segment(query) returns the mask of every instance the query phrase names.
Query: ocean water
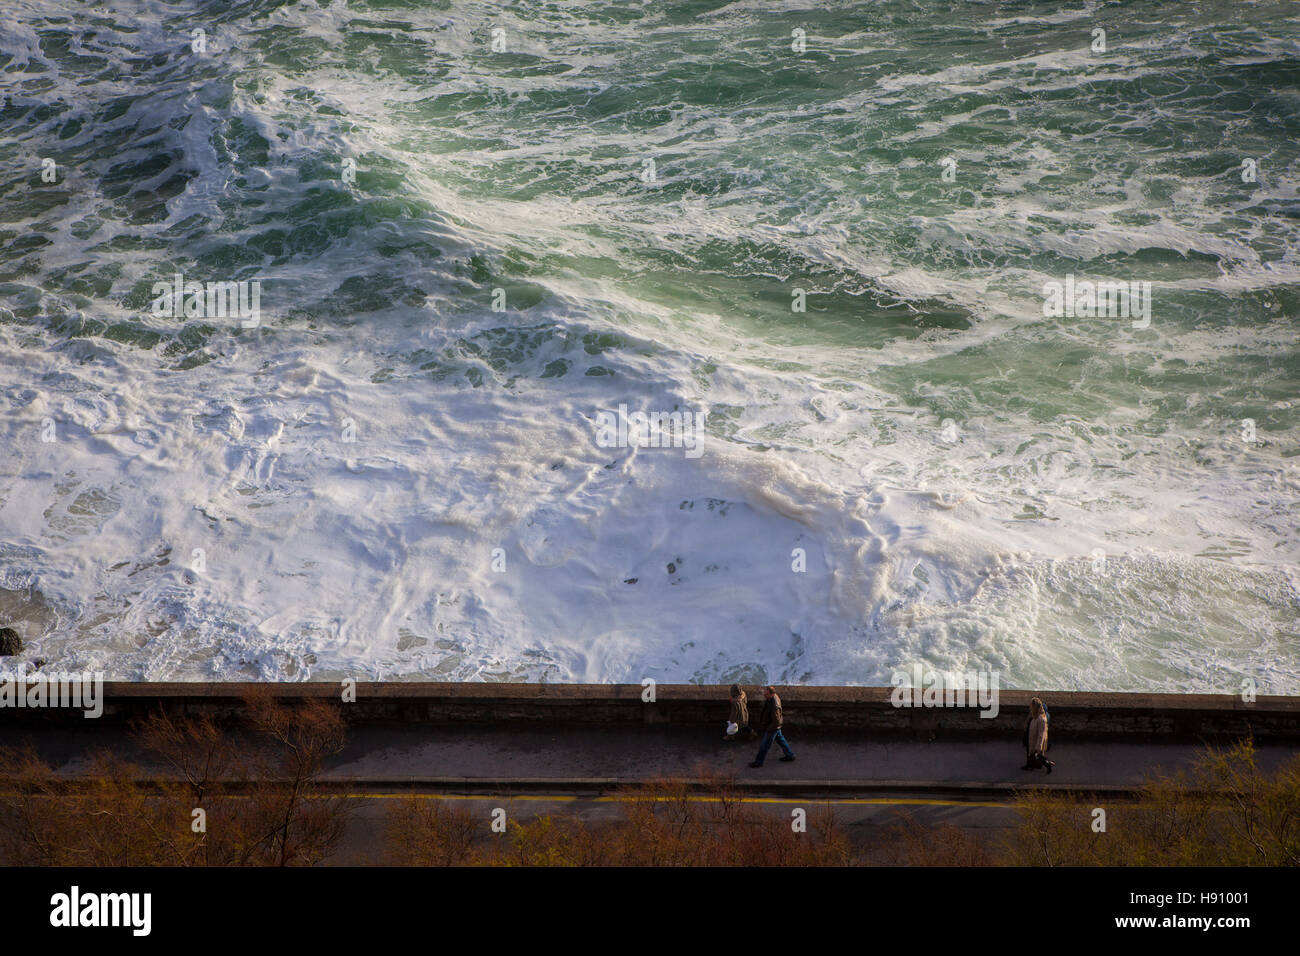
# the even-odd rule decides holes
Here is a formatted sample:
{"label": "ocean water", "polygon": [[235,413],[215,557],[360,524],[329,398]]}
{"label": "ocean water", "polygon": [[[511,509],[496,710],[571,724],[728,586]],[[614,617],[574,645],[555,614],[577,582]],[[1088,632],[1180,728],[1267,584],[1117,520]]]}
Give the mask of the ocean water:
{"label": "ocean water", "polygon": [[[660,681],[882,684],[907,666],[997,670],[1005,688],[1300,692],[1300,349],[1300,5],[1289,2],[969,2],[965,0],[618,2],[4,0],[0,45],[0,615],[26,637],[25,659],[127,679]],[[602,415],[617,410],[704,415],[696,449],[603,442]],[[193,282],[257,282],[259,319],[158,312],[176,273]],[[1147,312],[1049,314],[1050,283],[1135,282]]]}

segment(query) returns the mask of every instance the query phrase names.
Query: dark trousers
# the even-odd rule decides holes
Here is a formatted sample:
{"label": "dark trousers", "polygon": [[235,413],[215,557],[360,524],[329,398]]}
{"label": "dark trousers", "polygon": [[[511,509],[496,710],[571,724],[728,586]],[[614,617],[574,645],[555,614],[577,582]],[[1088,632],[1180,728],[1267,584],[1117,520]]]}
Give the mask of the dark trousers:
{"label": "dark trousers", "polygon": [[773,742],[777,742],[787,757],[794,757],[793,753],[780,728],[764,734],[756,757],[755,762],[761,765],[764,761],[767,754]]}

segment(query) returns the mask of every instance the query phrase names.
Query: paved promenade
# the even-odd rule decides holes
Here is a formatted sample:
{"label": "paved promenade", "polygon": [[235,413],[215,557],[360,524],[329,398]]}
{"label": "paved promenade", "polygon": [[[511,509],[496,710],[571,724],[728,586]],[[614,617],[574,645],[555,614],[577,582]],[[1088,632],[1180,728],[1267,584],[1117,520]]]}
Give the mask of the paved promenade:
{"label": "paved promenade", "polygon": [[[798,760],[782,764],[775,746],[761,769],[748,768],[757,747],[749,743],[724,743],[719,736],[696,728],[652,727],[568,728],[564,727],[394,724],[359,724],[349,728],[346,749],[329,763],[328,778],[370,786],[450,789],[463,792],[526,791],[582,792],[603,791],[657,777],[680,777],[695,780],[714,775],[733,775],[742,786],[789,793],[853,795],[887,791],[968,793],[973,800],[1030,785],[1111,791],[1133,788],[1153,769],[1173,770],[1190,765],[1201,747],[1191,742],[1152,742],[1119,738],[1090,741],[1054,740],[1051,755],[1058,765],[1052,774],[1019,770],[1024,758],[1017,741],[1004,739],[922,739],[862,732],[786,728]],[[107,746],[142,760],[122,727],[0,727],[0,745],[32,744],[63,771],[75,775],[89,768],[91,751]],[[1261,745],[1261,766],[1273,769],[1298,750],[1294,745]]]}

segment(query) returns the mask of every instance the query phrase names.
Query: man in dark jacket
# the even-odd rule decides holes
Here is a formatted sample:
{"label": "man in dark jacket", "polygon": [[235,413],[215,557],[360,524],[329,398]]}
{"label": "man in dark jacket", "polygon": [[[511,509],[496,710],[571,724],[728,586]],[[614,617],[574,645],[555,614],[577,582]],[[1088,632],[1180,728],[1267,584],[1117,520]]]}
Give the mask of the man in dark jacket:
{"label": "man in dark jacket", "polygon": [[759,730],[763,735],[756,759],[748,765],[752,768],[761,768],[768,751],[774,741],[778,743],[785,755],[780,758],[783,763],[793,761],[795,757],[782,732],[783,718],[781,701],[772,685],[764,687],[765,702],[761,713]]}

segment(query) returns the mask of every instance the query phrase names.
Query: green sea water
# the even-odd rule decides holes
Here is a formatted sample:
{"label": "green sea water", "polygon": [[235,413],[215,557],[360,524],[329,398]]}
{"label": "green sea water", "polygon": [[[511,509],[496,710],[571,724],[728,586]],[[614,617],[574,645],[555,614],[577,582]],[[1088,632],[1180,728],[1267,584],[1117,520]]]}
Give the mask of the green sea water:
{"label": "green sea water", "polygon": [[[731,679],[880,684],[908,664],[1000,670],[1006,686],[1233,691],[1247,679],[1272,692],[1300,693],[1296,438],[1300,424],[1300,7],[1274,2],[551,2],[58,3],[12,0],[0,36],[0,434],[9,453],[0,480],[0,585],[49,599],[26,636],[43,654],[132,676],[312,678],[360,671],[391,676],[550,680]],[[593,444],[593,416],[616,406],[706,412],[708,444],[702,458]],[[260,281],[264,316],[255,329],[219,317],[157,315],[153,285],[179,273],[200,281]],[[1051,312],[1051,288],[1115,282],[1144,292],[1142,313]],[[202,573],[144,555],[219,554]],[[34,438],[49,419],[60,441]]]}

